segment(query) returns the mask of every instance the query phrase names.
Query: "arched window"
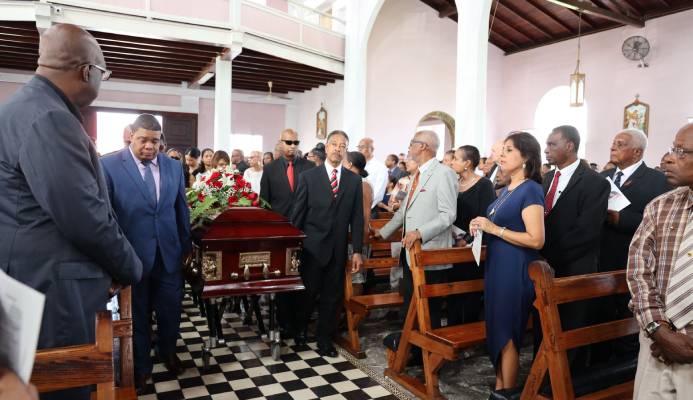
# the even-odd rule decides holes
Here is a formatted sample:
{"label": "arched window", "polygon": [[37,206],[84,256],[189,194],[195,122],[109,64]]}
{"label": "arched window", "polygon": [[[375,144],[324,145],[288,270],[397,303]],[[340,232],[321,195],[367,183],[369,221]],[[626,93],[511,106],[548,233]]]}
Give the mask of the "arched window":
{"label": "arched window", "polygon": [[553,128],[563,125],[571,125],[575,127],[580,134],[580,144],[578,154],[579,158],[584,158],[587,139],[588,138],[587,125],[587,102],[581,107],[571,107],[569,104],[570,97],[569,86],[556,86],[545,94],[538,103],[535,114],[533,133],[543,148],[545,147],[546,140]]}

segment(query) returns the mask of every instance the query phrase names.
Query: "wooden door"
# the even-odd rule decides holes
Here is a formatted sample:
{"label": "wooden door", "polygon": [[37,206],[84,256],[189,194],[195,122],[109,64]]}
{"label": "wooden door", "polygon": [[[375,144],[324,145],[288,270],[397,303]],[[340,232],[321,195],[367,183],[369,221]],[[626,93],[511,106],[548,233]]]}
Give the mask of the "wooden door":
{"label": "wooden door", "polygon": [[187,147],[197,147],[197,114],[177,113],[163,113],[163,125],[162,129],[166,139],[167,149],[175,148],[182,153]]}

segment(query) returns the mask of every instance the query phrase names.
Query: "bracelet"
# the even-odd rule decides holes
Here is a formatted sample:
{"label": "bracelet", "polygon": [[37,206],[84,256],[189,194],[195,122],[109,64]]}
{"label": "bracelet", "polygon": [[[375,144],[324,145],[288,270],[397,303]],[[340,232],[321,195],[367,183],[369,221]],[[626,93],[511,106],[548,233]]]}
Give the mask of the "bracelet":
{"label": "bracelet", "polygon": [[498,236],[502,239],[503,239],[503,235],[505,230],[506,230],[506,227],[502,227],[499,232],[499,235]]}

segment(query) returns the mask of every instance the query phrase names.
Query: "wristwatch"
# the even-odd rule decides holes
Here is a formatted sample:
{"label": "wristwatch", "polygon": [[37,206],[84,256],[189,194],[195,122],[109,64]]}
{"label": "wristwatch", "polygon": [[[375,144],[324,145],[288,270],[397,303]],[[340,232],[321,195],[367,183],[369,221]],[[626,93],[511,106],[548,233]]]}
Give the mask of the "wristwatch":
{"label": "wristwatch", "polygon": [[662,321],[653,321],[646,325],[645,330],[647,336],[651,338],[659,329],[663,324]]}

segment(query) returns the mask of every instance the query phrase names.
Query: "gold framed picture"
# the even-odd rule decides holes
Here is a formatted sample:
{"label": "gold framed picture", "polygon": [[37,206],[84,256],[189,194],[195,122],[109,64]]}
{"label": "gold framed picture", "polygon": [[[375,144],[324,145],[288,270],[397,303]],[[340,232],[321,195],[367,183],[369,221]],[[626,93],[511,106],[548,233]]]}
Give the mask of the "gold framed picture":
{"label": "gold framed picture", "polygon": [[623,129],[639,129],[647,135],[649,126],[649,112],[650,108],[649,104],[640,101],[637,94],[635,101],[624,108],[624,112]]}
{"label": "gold framed picture", "polygon": [[316,137],[319,139],[325,139],[327,134],[327,112],[322,103],[321,102],[321,106],[319,110],[316,115]]}

